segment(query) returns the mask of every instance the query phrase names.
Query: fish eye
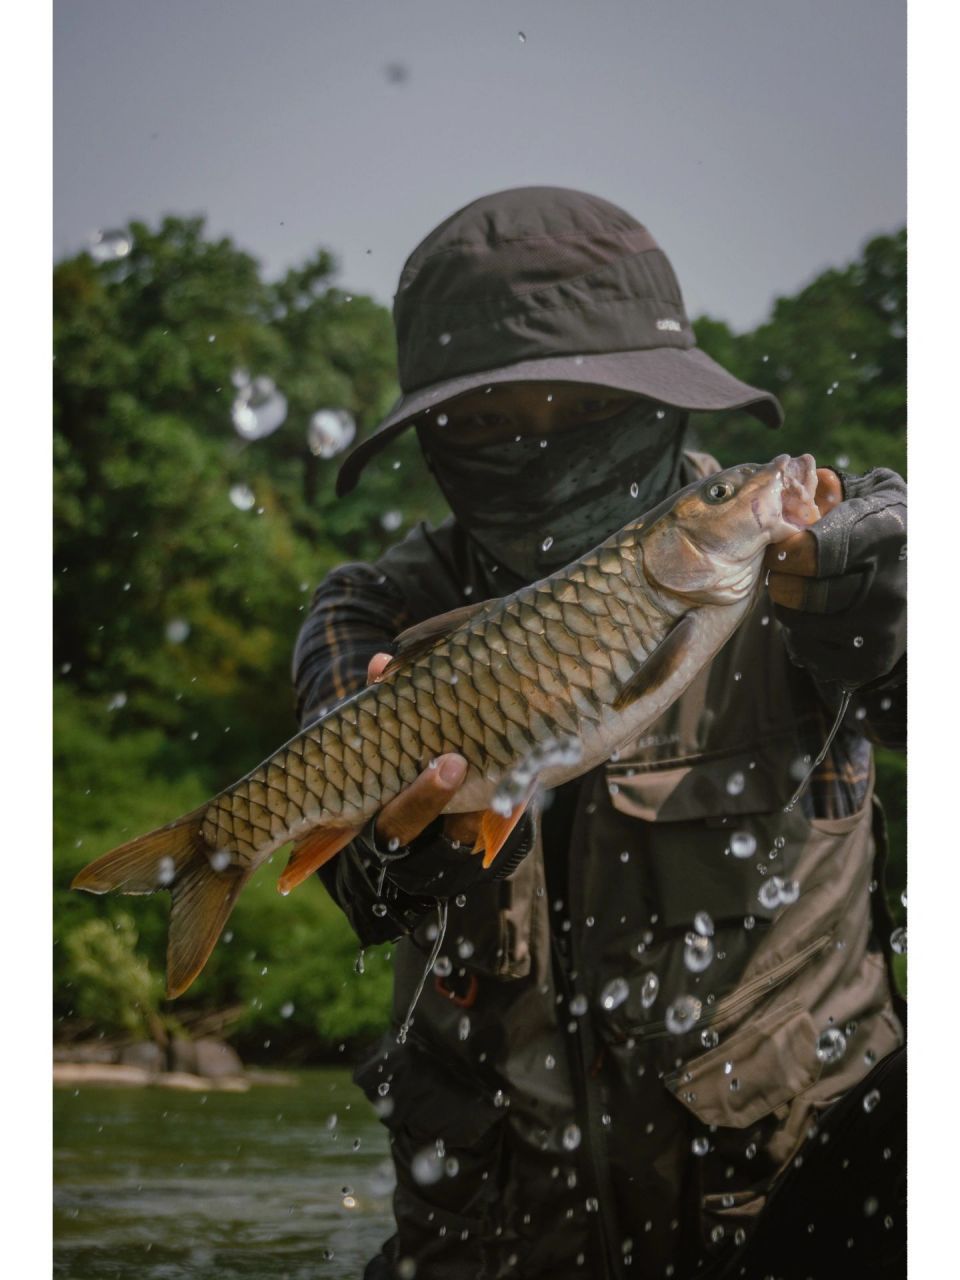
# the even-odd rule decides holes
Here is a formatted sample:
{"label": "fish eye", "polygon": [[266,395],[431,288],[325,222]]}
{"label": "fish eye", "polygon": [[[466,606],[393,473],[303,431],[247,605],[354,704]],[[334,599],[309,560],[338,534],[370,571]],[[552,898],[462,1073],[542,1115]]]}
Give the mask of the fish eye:
{"label": "fish eye", "polygon": [[703,494],[705,501],[715,504],[719,504],[726,501],[734,495],[735,488],[731,481],[715,481],[708,486]]}

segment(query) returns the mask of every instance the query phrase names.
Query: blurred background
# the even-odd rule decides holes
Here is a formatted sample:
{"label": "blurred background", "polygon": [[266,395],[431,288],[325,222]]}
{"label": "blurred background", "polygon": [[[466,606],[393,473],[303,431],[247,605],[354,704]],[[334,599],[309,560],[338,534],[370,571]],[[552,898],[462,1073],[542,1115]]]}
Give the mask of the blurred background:
{"label": "blurred background", "polygon": [[[97,854],[192,807],[244,772],[294,731],[289,655],[313,588],[337,562],[374,557],[418,520],[441,518],[444,508],[409,436],[385,452],[346,501],[334,500],[333,477],[350,440],[374,428],[397,394],[390,300],[405,257],[444,216],[490,190],[541,183],[586,189],[623,206],[648,225],[674,263],[701,346],[739,377],[777,392],[788,418],[775,446],[853,471],[906,466],[905,5],[898,0],[730,0],[719,6],[684,0],[502,3],[171,0],[159,7],[114,0],[54,4],[55,1040],[59,1058],[203,1073],[192,1044],[227,1046],[248,1066],[295,1068],[353,1061],[385,1025],[391,949],[368,952],[359,974],[355,938],[316,882],[281,900],[267,871],[244,894],[203,975],[175,1005],[161,998],[167,900],[98,898],[67,891],[72,874]],[[259,1110],[222,1090],[216,1140],[197,1142],[195,1176],[211,1178],[212,1149],[258,1231],[232,1230],[212,1248],[208,1223],[147,1239],[182,1202],[184,1142],[198,1133],[202,1092],[156,1103],[104,1090],[101,1103],[60,1090],[59,1275],[125,1274],[149,1242],[162,1275],[264,1275],[261,1249],[297,1201],[284,1275],[331,1255],[327,1274],[356,1274],[367,1245],[350,1225],[368,1208],[373,1240],[385,1222],[388,1189],[375,1122],[351,1132],[361,1105],[342,1068],[326,1066],[294,1107],[280,1079],[261,1084]],[[296,1169],[329,1173],[327,1191],[264,1190],[254,1172],[292,1110],[303,1146]],[[727,464],[772,456],[772,438],[742,414],[695,419],[697,442]],[[888,895],[899,924],[905,875],[904,758],[879,751],[879,785],[893,829]],[[117,1212],[116,1198],[151,1173],[129,1165],[131,1133],[170,1195]],[[243,1118],[258,1129],[240,1157],[228,1139]],[[119,1171],[107,1189],[89,1178],[95,1160]],[[366,1180],[361,1192],[343,1172],[348,1147]],[[331,1093],[355,1109],[352,1119],[316,1102]]]}

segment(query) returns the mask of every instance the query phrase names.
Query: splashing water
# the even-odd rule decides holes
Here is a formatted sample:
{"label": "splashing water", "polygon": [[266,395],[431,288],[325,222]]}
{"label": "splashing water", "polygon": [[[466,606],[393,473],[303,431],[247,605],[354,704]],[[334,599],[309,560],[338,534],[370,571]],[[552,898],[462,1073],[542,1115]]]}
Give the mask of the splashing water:
{"label": "splashing water", "polygon": [[287,415],[287,399],[276,387],[272,378],[260,376],[240,388],[231,408],[231,417],[236,433],[246,440],[258,440],[271,434],[281,426]]}
{"label": "splashing water", "polygon": [[414,1012],[428,977],[433,970],[438,960],[446,932],[448,912],[448,901],[437,901],[437,931],[432,950],[397,1035],[397,1041],[401,1044],[405,1043],[413,1017]]}
{"label": "splashing water", "polygon": [[98,232],[90,239],[90,254],[96,262],[101,263],[120,260],[128,256],[132,247],[132,242],[125,232],[118,230],[108,230]]}
{"label": "splashing water", "polygon": [[853,694],[852,690],[845,689],[842,694],[836,717],[821,750],[802,779],[792,797],[784,807],[783,812],[788,813],[792,812],[801,797],[814,773],[825,758],[839,730],[841,724],[849,708]]}
{"label": "splashing water", "polygon": [[346,410],[326,408],[318,411],[311,417],[306,434],[307,444],[312,454],[326,460],[331,459],[341,453],[353,442],[356,432],[356,425],[353,416]]}
{"label": "splashing water", "polygon": [[490,806],[493,811],[505,817],[509,817],[518,804],[525,800],[542,772],[551,767],[559,767],[578,764],[582,757],[582,745],[578,739],[568,736],[552,737],[535,746],[527,756],[505,774],[494,793]]}
{"label": "splashing water", "polygon": [[229,491],[229,497],[230,501],[235,508],[242,511],[247,511],[253,508],[256,500],[253,490],[245,484],[234,484]]}

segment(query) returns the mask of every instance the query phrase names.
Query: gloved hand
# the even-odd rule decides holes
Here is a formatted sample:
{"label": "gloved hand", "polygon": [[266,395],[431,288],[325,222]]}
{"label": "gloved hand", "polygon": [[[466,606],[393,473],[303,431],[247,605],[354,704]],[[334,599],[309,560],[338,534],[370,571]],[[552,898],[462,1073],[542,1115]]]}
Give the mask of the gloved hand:
{"label": "gloved hand", "polygon": [[770,570],[768,589],[792,659],[809,670],[819,683],[858,689],[886,681],[904,656],[906,644],[906,484],[895,472],[879,468],[857,478],[828,468],[819,468],[816,502],[822,518],[808,529],[768,549],[764,562]]}

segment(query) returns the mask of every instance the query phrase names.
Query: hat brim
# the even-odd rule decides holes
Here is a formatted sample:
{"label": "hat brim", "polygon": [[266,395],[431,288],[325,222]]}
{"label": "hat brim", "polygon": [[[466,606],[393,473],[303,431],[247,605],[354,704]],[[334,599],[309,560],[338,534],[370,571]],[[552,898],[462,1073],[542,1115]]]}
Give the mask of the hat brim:
{"label": "hat brim", "polygon": [[552,381],[594,384],[631,393],[692,412],[744,409],[769,428],[780,428],[784,413],[775,395],[740,381],[699,349],[661,348],[533,359],[463,375],[401,396],[376,431],[352,449],[338,473],[336,490],[339,497],[353,490],[364,466],[393,438],[437,406],[477,388],[521,381]]}

